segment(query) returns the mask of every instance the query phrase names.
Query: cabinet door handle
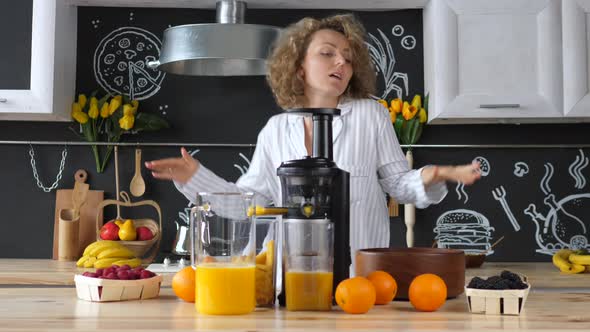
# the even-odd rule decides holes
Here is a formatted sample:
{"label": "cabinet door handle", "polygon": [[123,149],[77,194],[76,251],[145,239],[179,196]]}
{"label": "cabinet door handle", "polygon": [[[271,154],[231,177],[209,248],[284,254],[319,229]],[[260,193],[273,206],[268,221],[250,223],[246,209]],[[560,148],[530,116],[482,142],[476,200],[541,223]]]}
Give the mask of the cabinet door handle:
{"label": "cabinet door handle", "polygon": [[520,104],[481,104],[480,103],[479,108],[486,108],[490,109],[501,108],[520,108]]}
{"label": "cabinet door handle", "polygon": [[0,103],[6,103],[8,100],[5,98],[0,98]]}

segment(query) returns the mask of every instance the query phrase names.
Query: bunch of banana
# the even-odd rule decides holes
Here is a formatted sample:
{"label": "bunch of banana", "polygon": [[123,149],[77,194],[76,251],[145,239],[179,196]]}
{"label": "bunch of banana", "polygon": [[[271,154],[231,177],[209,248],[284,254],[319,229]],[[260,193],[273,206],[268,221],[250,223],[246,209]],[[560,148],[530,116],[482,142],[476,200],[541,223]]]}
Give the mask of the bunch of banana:
{"label": "bunch of banana", "polygon": [[580,250],[575,251],[568,249],[561,249],[553,255],[552,260],[554,265],[559,268],[561,272],[571,274],[580,273],[590,269],[590,256],[587,252]]}
{"label": "bunch of banana", "polygon": [[92,268],[106,268],[112,266],[113,264],[120,265],[128,265],[131,267],[136,267],[141,265],[141,259],[135,257],[135,254],[129,249],[116,241],[100,240],[102,241],[97,241],[90,244],[86,247],[81,258],[77,261],[76,265],[79,267]]}

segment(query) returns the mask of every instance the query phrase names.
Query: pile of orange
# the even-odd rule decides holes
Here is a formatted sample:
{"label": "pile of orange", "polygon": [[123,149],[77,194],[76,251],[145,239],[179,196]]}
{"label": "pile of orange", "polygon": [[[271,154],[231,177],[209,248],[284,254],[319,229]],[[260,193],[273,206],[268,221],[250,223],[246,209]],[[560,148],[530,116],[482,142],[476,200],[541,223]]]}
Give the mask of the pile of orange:
{"label": "pile of orange", "polygon": [[195,270],[190,266],[184,268],[178,272],[174,275],[171,284],[172,288],[174,292],[178,297],[187,302],[195,302],[196,294],[195,295],[196,287],[196,281]]}
{"label": "pile of orange", "polygon": [[365,313],[371,309],[375,304],[386,304],[392,301],[396,294],[397,290],[397,284],[394,278],[389,274],[383,271],[374,271],[366,277],[356,277],[347,279],[343,281],[337,286],[335,294],[336,302],[345,312],[355,314]]}
{"label": "pile of orange", "polygon": [[376,291],[374,286],[367,278],[361,277],[354,277],[341,281],[336,288],[335,296],[337,304],[347,313],[358,314],[366,313],[368,311],[374,306],[376,297]]}
{"label": "pile of orange", "polygon": [[394,298],[397,292],[397,284],[395,280],[389,273],[382,271],[374,271],[366,277],[374,285],[376,292],[376,299],[375,304],[381,305],[390,303]]}
{"label": "pile of orange", "polygon": [[408,292],[409,300],[416,310],[430,312],[435,311],[445,303],[447,296],[447,287],[443,279],[434,274],[426,273],[428,274],[422,274],[414,278],[409,287]]}

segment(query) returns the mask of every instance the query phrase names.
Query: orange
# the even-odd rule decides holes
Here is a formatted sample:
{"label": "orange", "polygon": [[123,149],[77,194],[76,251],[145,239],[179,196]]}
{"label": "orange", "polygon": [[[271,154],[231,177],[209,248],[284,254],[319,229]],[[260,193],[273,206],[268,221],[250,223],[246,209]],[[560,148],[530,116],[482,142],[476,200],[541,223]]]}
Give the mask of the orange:
{"label": "orange", "polygon": [[387,304],[393,300],[396,294],[397,290],[397,284],[395,280],[389,273],[382,271],[374,271],[368,275],[367,279],[372,283],[375,288],[376,292],[376,299],[375,304],[381,305],[383,304]]}
{"label": "orange", "polygon": [[356,314],[366,313],[368,311],[373,307],[375,303],[376,293],[375,288],[369,280],[363,277],[354,277],[341,281],[337,286],[335,294],[337,304],[347,313]]}
{"label": "orange", "polygon": [[196,285],[196,281],[195,270],[190,266],[184,268],[178,272],[173,276],[171,285],[174,292],[178,297],[187,302],[195,302],[196,294],[195,295]]}
{"label": "orange", "polygon": [[203,263],[207,263],[216,262],[216,259],[214,257],[210,256],[206,256],[202,261]]}
{"label": "orange", "polygon": [[410,301],[414,308],[420,311],[429,311],[427,312],[435,311],[445,303],[447,295],[447,287],[443,279],[434,274],[423,274],[414,278],[409,287],[408,295]]}

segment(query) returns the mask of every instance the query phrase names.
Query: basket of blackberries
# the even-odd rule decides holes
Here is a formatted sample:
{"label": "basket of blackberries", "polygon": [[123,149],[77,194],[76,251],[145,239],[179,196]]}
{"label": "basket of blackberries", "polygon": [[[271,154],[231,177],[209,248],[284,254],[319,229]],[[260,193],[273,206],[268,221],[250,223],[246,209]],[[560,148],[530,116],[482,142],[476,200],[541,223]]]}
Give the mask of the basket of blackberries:
{"label": "basket of blackberries", "polygon": [[471,313],[506,315],[519,315],[522,311],[531,286],[527,281],[527,277],[508,271],[502,271],[500,275],[487,277],[475,277],[471,279],[465,289],[469,309]]}

